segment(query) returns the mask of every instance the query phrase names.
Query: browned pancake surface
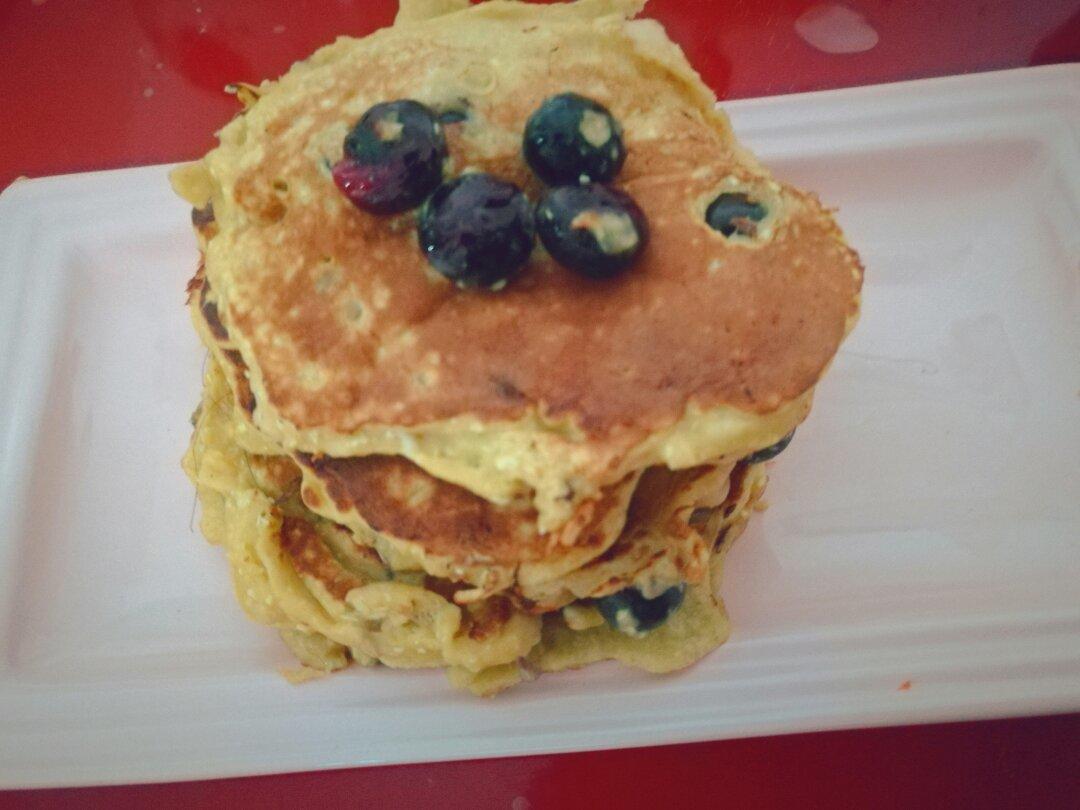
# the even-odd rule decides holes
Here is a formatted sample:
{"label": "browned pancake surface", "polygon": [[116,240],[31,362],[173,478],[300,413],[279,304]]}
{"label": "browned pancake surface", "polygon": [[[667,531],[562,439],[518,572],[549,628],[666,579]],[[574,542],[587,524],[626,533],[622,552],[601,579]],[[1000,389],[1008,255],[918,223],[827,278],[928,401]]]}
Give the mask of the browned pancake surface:
{"label": "browned pancake surface", "polygon": [[[459,560],[483,560],[494,565],[512,565],[525,561],[540,560],[557,549],[558,539],[536,532],[536,511],[527,507],[501,506],[488,501],[463,488],[435,478],[405,458],[379,455],[349,458],[310,457],[301,455],[300,462],[321,480],[340,514],[354,513],[375,532],[415,543],[427,554]],[[600,527],[603,520],[618,503],[617,487],[611,487],[599,498],[580,507],[585,513],[582,527],[572,540],[576,548],[598,546],[607,539]]]}
{"label": "browned pancake surface", "polygon": [[[496,51],[428,24],[334,50],[335,57],[284,80],[251,110],[244,148],[262,157],[236,175],[230,194],[244,227],[223,226],[208,249],[208,272],[220,294],[223,319],[260,375],[274,409],[297,427],[324,427],[346,434],[371,423],[414,425],[470,413],[486,420],[514,419],[531,412],[572,420],[593,436],[652,431],[676,420],[690,402],[767,412],[811,388],[838,347],[856,305],[862,270],[830,216],[812,196],[774,185],[760,169],[746,165],[725,127],[669,69],[629,49],[620,34],[587,37],[575,29],[520,24],[510,17],[475,21],[518,61],[499,63]],[[535,199],[542,190],[520,157],[520,134],[528,116],[548,95],[573,90],[600,100],[623,124],[630,157],[616,183],[634,196],[650,220],[651,240],[640,262],[621,278],[604,282],[586,281],[561,268],[539,248],[522,274],[501,292],[461,291],[433,273],[418,248],[412,216],[377,217],[355,209],[336,189],[325,166],[340,156],[339,136],[358,116],[345,111],[394,98],[417,98],[436,105],[447,76],[461,77],[470,120],[446,126],[453,172],[469,166],[515,180]],[[769,237],[739,245],[707,227],[702,200],[726,189],[727,180],[770,199],[776,218]],[[227,259],[229,269],[218,286],[216,263]]]}

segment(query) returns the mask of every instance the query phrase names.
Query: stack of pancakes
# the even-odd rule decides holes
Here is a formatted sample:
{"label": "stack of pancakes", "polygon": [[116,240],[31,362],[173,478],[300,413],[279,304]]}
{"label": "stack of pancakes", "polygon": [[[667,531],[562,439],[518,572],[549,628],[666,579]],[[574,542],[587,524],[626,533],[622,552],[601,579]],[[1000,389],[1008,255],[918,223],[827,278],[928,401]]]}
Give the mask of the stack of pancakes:
{"label": "stack of pancakes", "polygon": [[[736,143],[711,94],[655,21],[631,19],[643,4],[634,0],[586,0],[548,7],[499,0],[471,7],[463,0],[404,0],[396,24],[361,40],[341,38],[270,83],[240,88],[246,110],[220,132],[220,144],[201,161],[174,172],[175,187],[191,204],[203,262],[188,288],[192,320],[212,356],[185,468],[199,490],[204,534],[227,551],[239,600],[253,619],[274,626],[309,672],[339,669],[352,661],[401,667],[447,667],[452,681],[486,695],[530,676],[611,657],[656,673],[686,666],[725,640],[728,626],[717,593],[722,555],[745,524],[766,483],[763,467],[746,459],[787,436],[809,411],[813,388],[857,316],[862,269],[833,220],[813,196],[780,184]],[[448,176],[476,168],[515,182],[535,201],[542,190],[520,155],[523,123],[545,98],[569,90],[597,99],[621,122],[629,156],[616,184],[633,196],[648,217],[651,238],[639,262],[620,278],[595,282],[569,273],[538,247],[523,272],[501,291],[459,289],[430,268],[417,244],[414,213],[381,218],[359,210],[337,191],[330,175],[348,129],[366,109],[381,101],[410,97],[447,113]],[[648,600],[682,585],[686,599],[661,627],[644,634],[604,623],[596,601],[631,588]],[[709,203],[722,193],[743,193],[766,207],[765,219],[726,237],[704,220]]]}

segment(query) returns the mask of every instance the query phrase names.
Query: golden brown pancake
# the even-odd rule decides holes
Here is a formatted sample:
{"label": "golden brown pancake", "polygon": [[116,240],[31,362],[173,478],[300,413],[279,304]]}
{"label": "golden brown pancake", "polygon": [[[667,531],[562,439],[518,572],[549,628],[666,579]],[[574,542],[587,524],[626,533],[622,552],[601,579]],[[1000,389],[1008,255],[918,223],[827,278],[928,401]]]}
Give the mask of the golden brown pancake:
{"label": "golden brown pancake", "polygon": [[[725,640],[728,626],[717,592],[723,555],[748,521],[767,481],[758,450],[775,445],[807,416],[814,386],[857,316],[863,269],[829,213],[814,196],[780,183],[737,143],[714,98],[656,22],[634,19],[642,0],[588,0],[548,6],[496,0],[472,7],[466,0],[404,0],[396,25],[360,40],[343,38],[296,65],[280,80],[240,88],[244,112],[220,132],[220,147],[173,174],[174,185],[191,203],[202,264],[187,289],[192,321],[212,356],[185,466],[199,493],[205,535],[226,549],[238,599],[252,618],[275,627],[303,665],[327,672],[354,662],[402,667],[446,666],[452,682],[486,695],[534,675],[611,657],[656,673],[686,666]],[[352,124],[377,102],[408,98],[461,116],[443,125],[449,152],[444,178],[480,169],[519,184],[534,202],[545,192],[520,155],[525,121],[546,97],[573,91],[606,105],[621,126],[628,159],[614,182],[643,209],[651,236],[637,263],[616,279],[587,280],[560,267],[538,244],[521,273],[497,290],[460,289],[433,270],[418,247],[415,212],[379,217],[353,207],[330,176]],[[706,223],[707,206],[722,193],[745,193],[768,212],[727,237]]]}
{"label": "golden brown pancake", "polygon": [[[702,408],[720,404],[768,412],[812,387],[842,339],[858,288],[855,257],[844,247],[834,223],[811,198],[787,191],[782,204],[791,217],[777,224],[775,236],[759,247],[734,246],[706,225],[693,205],[741,167],[720,160],[680,174],[643,177],[623,183],[648,215],[653,235],[640,263],[622,278],[601,285],[574,276],[538,252],[521,277],[499,292],[462,291],[432,276],[410,230],[354,209],[323,176],[327,210],[296,212],[265,228],[286,234],[281,258],[262,257],[241,288],[228,284],[229,323],[260,370],[268,397],[282,415],[301,428],[323,426],[348,434],[370,423],[413,425],[469,414],[485,419],[516,419],[533,410],[553,419],[567,418],[590,435],[606,436],[616,430],[650,431],[674,422],[692,399]],[[260,165],[256,172],[290,176],[284,167]],[[740,189],[766,182],[747,173]],[[234,249],[247,255],[254,247],[241,242]],[[490,168],[477,155],[465,161]],[[630,142],[630,152],[652,148]],[[417,373],[429,367],[430,383]],[[357,323],[346,322],[355,307]]]}
{"label": "golden brown pancake", "polygon": [[[635,477],[608,489],[595,501],[586,502],[578,511],[578,520],[569,522],[558,534],[542,535],[536,529],[536,511],[528,506],[509,507],[493,504],[461,487],[437,479],[402,457],[376,455],[344,459],[300,457],[302,466],[322,481],[338,515],[352,512],[373,531],[418,544],[427,553],[451,558],[461,564],[513,565],[542,559],[567,547],[597,546],[608,543],[602,528],[606,515],[621,506],[625,510],[624,490],[632,490]],[[310,490],[304,492],[305,503],[317,512],[324,507],[318,494]]]}
{"label": "golden brown pancake", "polygon": [[[204,227],[207,275],[218,295],[219,316],[247,365],[258,427],[285,447],[330,455],[403,454],[433,473],[498,502],[531,496],[545,531],[568,519],[576,503],[627,474],[628,465],[694,466],[720,454],[746,452],[776,441],[804,418],[808,395],[856,316],[862,270],[831,216],[814,197],[779,183],[737,144],[712,95],[654,21],[625,19],[642,5],[632,0],[587,0],[567,5],[541,6],[495,0],[429,20],[426,16],[461,4],[430,2],[404,8],[400,24],[361,40],[342,39],[252,92],[253,105],[221,132],[221,145],[206,157],[198,185],[213,207],[214,228]],[[523,123],[546,97],[568,90],[604,103],[623,127],[629,157],[615,184],[632,194],[648,217],[651,239],[640,261],[624,277],[599,283],[574,276],[538,247],[521,275],[499,292],[460,290],[431,270],[417,245],[412,213],[386,218],[357,210],[335,187],[328,168],[342,156],[342,139],[359,115],[376,102],[403,97],[468,111],[466,121],[446,125],[450,174],[478,168],[518,182],[535,201],[542,189],[520,156]],[[723,191],[745,191],[770,210],[754,235],[725,237],[705,223],[706,204]],[[719,408],[730,425],[673,437],[679,451],[648,444],[658,434]],[[462,419],[480,426],[472,448],[459,436]],[[512,461],[499,467],[491,458],[501,453]]]}
{"label": "golden brown pancake", "polygon": [[[459,604],[460,585],[413,570],[392,567],[352,531],[311,513],[299,499],[300,469],[289,457],[251,453],[236,444],[236,431],[245,427],[217,359],[210,362],[195,432],[183,465],[197,486],[203,513],[201,527],[208,538],[226,550],[238,599],[252,619],[274,626],[306,669],[288,674],[292,680],[306,680],[315,671],[339,669],[354,661],[367,666],[379,662],[395,667],[446,666],[452,682],[481,694],[492,694],[540,671],[554,671],[612,657],[658,673],[685,666],[725,640],[728,625],[716,595],[721,555],[745,522],[765,483],[759,465],[737,467],[726,495],[715,486],[719,472],[651,472],[637,489],[617,550],[564,576],[523,583],[508,593]],[[641,555],[677,517],[677,538],[694,538],[687,529],[692,525],[700,538],[720,536],[725,544],[710,556],[711,577],[689,585],[686,603],[664,626],[643,638],[632,638],[608,627],[581,594],[609,592],[637,576]],[[664,545],[676,554],[686,545],[677,540]],[[548,593],[549,600],[529,600],[529,593]],[[675,573],[676,578],[691,576],[688,569]]]}

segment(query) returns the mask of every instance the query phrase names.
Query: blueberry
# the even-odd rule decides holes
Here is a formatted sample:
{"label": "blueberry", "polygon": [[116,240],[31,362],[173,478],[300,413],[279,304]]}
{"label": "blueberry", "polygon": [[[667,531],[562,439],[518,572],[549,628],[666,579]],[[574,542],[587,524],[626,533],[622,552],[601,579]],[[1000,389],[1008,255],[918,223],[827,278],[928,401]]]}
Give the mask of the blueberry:
{"label": "blueberry", "polygon": [[748,464],[753,464],[765,462],[776,457],[787,448],[793,438],[795,431],[793,430],[779,441],[772,445],[757,451],[745,457],[744,461]]}
{"label": "blueberry", "polygon": [[534,227],[530,202],[518,187],[489,174],[476,172],[465,174],[443,184],[432,194],[420,211],[418,230],[420,244],[430,262],[441,274],[463,286],[491,286],[510,279],[528,259],[534,244]]}
{"label": "blueberry", "polygon": [[608,182],[615,178],[626,156],[619,125],[607,109],[595,101],[573,93],[565,93],[548,98],[528,119],[524,130],[523,151],[526,160],[535,173],[549,185],[574,184],[581,182]]}
{"label": "blueberry", "polygon": [[596,184],[580,186],[563,186],[549,191],[536,209],[537,232],[546,249],[559,263],[585,276],[598,279],[611,277],[625,270],[638,258],[648,240],[648,230],[644,214],[631,197],[623,192]]}
{"label": "blueberry", "polygon": [[375,214],[391,214],[405,211],[418,205],[441,183],[443,162],[447,152],[444,135],[434,113],[422,104],[410,99],[376,104],[363,115],[344,140],[344,157],[333,169],[333,177],[337,186],[357,207]]}
{"label": "blueberry", "polygon": [[463,109],[449,109],[439,114],[439,121],[443,124],[454,124],[463,122],[468,119],[468,112]]}
{"label": "blueberry", "polygon": [[454,124],[466,121],[470,115],[470,104],[468,100],[464,98],[460,98],[455,101],[444,105],[437,109],[437,116],[440,123],[445,124]]}
{"label": "blueberry", "polygon": [[640,591],[633,587],[624,589],[614,594],[596,600],[595,604],[608,625],[614,629],[632,636],[640,637],[662,625],[682,604],[685,594],[685,584],[680,584],[666,590],[658,596],[652,599],[645,598]]}
{"label": "blueberry", "polygon": [[762,204],[752,200],[747,194],[740,192],[726,192],[720,194],[706,209],[706,220],[710,227],[729,237],[737,233],[751,237],[756,230],[755,223],[760,222],[767,214],[767,210]]}

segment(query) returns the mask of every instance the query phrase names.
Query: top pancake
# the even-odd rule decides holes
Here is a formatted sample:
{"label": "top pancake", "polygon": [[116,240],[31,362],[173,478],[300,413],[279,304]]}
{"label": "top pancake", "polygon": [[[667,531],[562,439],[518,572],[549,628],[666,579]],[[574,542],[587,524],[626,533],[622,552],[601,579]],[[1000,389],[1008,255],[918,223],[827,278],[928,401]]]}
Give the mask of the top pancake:
{"label": "top pancake", "polygon": [[[655,22],[625,20],[640,4],[628,0],[587,0],[562,7],[492,2],[429,20],[415,20],[430,3],[411,3],[397,25],[361,40],[341,39],[258,90],[260,100],[221,132],[221,145],[205,158],[218,232],[206,243],[206,273],[219,298],[220,319],[248,365],[259,427],[289,447],[342,455],[408,451],[408,441],[367,447],[363,437],[384,429],[420,429],[465,416],[473,425],[523,423],[609,449],[587,474],[610,468],[610,481],[623,475],[612,458],[695,412],[725,407],[747,415],[768,414],[808,394],[856,316],[862,268],[830,216],[813,197],[777,183],[736,144],[710,93]],[[543,190],[520,156],[524,121],[546,97],[567,90],[606,104],[623,127],[629,157],[615,184],[632,194],[648,217],[651,239],[639,262],[618,280],[584,281],[560,267],[539,247],[519,277],[499,292],[462,291],[431,270],[417,245],[413,213],[382,218],[357,210],[335,188],[327,168],[341,157],[344,134],[365,110],[379,101],[411,97],[438,109],[467,104],[468,120],[446,126],[451,176],[473,167],[519,183],[534,201]],[[726,238],[704,223],[705,206],[720,192],[742,190],[763,201],[771,212],[754,238]],[[521,490],[479,485],[458,468],[444,476],[499,498]],[[801,406],[756,438],[788,429],[806,413]]]}

